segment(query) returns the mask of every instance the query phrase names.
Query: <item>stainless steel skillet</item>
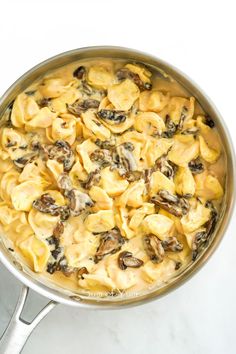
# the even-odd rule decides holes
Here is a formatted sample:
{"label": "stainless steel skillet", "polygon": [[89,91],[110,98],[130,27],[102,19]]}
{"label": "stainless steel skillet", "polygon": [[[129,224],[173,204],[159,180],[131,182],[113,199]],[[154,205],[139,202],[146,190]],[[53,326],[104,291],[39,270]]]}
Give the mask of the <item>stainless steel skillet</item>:
{"label": "stainless steel skillet", "polygon": [[[206,95],[194,82],[181,72],[169,64],[159,59],[144,53],[127,48],[115,47],[88,47],[70,51],[60,54],[41,63],[26,73],[15,82],[6,92],[2,97],[0,101],[0,116],[17,95],[27,87],[35,80],[49,71],[64,65],[82,59],[99,58],[119,58],[141,62],[158,69],[162,72],[171,76],[187,89],[192,95],[196,97],[203,108],[214,120],[224,145],[225,152],[227,157],[227,169],[226,173],[227,177],[224,204],[215,232],[208,246],[196,261],[190,265],[179,274],[171,279],[161,287],[155,288],[136,294],[101,297],[95,296],[89,296],[67,290],[52,283],[30,270],[15,259],[13,254],[8,249],[0,236],[0,260],[12,274],[22,282],[22,291],[15,311],[9,324],[0,341],[0,354],[14,354],[20,352],[32,331],[38,324],[56,304],[60,303],[77,307],[96,308],[118,308],[126,306],[136,305],[156,299],[175,289],[186,281],[200,269],[207,261],[215,250],[225,233],[231,217],[235,199],[235,164],[233,147],[229,133],[221,116],[214,105]],[[29,288],[51,300],[47,305],[30,324],[25,322],[20,316],[27,297],[28,290]]]}

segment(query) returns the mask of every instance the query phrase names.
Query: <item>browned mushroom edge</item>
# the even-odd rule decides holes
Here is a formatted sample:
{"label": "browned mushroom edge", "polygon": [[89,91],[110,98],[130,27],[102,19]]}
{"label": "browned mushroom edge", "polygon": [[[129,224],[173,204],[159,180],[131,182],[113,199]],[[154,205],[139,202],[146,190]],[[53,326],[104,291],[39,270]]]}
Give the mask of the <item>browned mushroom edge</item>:
{"label": "browned mushroom edge", "polygon": [[67,142],[62,140],[58,140],[52,145],[48,144],[50,145],[43,144],[41,147],[44,153],[45,158],[48,159],[53,159],[63,164],[64,168],[64,171],[69,171],[72,167],[74,163],[75,159],[74,153],[73,152],[70,146]]}
{"label": "browned mushroom edge", "polygon": [[81,114],[89,109],[94,108],[98,108],[100,103],[98,100],[92,99],[86,99],[82,101],[81,100],[77,100],[72,104],[68,104],[66,105],[68,112],[73,114],[76,115],[81,115]]}
{"label": "browned mushroom edge", "polygon": [[86,274],[90,274],[89,273],[86,267],[80,267],[82,268],[78,269],[77,274],[77,278],[80,279],[84,279],[84,275]]}
{"label": "browned mushroom edge", "polygon": [[95,254],[94,261],[96,263],[97,263],[104,258],[103,257],[109,254],[113,254],[119,251],[124,243],[125,243],[125,238],[122,237],[118,228],[115,228],[111,230],[101,234],[100,237],[100,243]]}
{"label": "browned mushroom edge", "polygon": [[124,251],[120,253],[118,257],[118,265],[121,270],[124,270],[128,268],[126,267],[137,268],[141,267],[144,263],[143,261],[135,257],[133,257],[132,253],[127,251]]}
{"label": "browned mushroom edge", "polygon": [[161,242],[158,238],[158,237],[152,234],[151,234],[144,236],[144,247],[146,252],[150,259],[153,263],[160,263],[163,261],[165,253],[164,249]]}
{"label": "browned mushroom edge", "polygon": [[189,210],[189,202],[184,198],[176,196],[165,190],[160,190],[157,194],[151,198],[151,202],[167,211],[172,214],[178,217],[180,217],[187,214]]}
{"label": "browned mushroom edge", "polygon": [[106,121],[110,124],[119,124],[125,121],[127,117],[128,113],[124,111],[117,111],[105,109],[102,109],[97,112],[97,117],[105,121]]}
{"label": "browned mushroom edge", "polygon": [[152,84],[148,82],[143,82],[138,74],[133,72],[127,68],[122,68],[117,71],[116,75],[119,81],[120,80],[129,79],[133,81],[141,90],[151,90],[152,88]]}
{"label": "browned mushroom edge", "polygon": [[192,260],[195,261],[198,257],[201,252],[206,248],[211,238],[211,237],[215,230],[217,222],[218,216],[218,215],[216,210],[211,202],[207,202],[205,206],[211,209],[211,216],[209,220],[205,223],[205,231],[199,232],[196,233],[193,240],[192,247]]}

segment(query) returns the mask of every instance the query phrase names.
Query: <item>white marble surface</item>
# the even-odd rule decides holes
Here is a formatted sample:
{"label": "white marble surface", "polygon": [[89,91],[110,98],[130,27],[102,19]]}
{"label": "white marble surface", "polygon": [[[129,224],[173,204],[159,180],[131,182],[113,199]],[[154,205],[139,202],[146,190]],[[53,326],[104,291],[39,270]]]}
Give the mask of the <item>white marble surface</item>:
{"label": "white marble surface", "polygon": [[[128,46],[143,50],[163,58],[185,71],[205,90],[217,105],[229,127],[234,141],[236,141],[235,104],[236,55],[232,49],[236,27],[233,1],[216,2],[199,0],[196,4],[184,0],[163,2],[148,0],[142,3],[121,0],[112,4],[112,0],[88,1],[84,3],[70,0],[56,1],[17,1],[10,0],[1,2],[0,41],[1,53],[0,78],[0,94],[4,91],[18,76],[43,59],[65,50],[88,45],[109,44]],[[220,247],[209,262],[193,279],[176,291],[161,299],[140,307],[116,311],[88,311],[61,306],[56,307],[34,332],[23,351],[24,354],[69,354],[76,353],[131,354],[157,354],[234,354],[236,350],[235,338],[236,294],[235,270],[236,266],[236,223],[235,215]],[[6,269],[0,264],[0,333],[4,329],[13,311],[20,285]],[[45,300],[38,297],[29,300],[27,315],[30,318]]]}

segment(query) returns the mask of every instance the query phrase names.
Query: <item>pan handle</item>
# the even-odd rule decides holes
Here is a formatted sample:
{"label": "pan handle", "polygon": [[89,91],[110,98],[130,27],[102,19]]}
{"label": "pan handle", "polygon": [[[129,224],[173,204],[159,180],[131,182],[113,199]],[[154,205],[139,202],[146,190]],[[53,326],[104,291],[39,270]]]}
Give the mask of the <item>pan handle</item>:
{"label": "pan handle", "polygon": [[38,314],[30,323],[21,318],[21,314],[27,299],[29,288],[23,285],[15,310],[9,323],[0,340],[0,354],[19,354],[23,348],[27,340],[34,329],[39,323],[57,304],[56,302],[50,301]]}

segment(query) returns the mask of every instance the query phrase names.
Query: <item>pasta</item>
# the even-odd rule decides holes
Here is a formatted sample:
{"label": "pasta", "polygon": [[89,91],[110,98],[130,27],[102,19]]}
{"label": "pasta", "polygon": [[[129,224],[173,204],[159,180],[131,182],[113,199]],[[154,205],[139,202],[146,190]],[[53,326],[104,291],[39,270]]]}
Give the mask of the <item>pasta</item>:
{"label": "pasta", "polygon": [[9,118],[0,131],[0,225],[4,239],[11,241],[13,251],[34,271],[48,276],[53,282],[84,292],[102,293],[140,291],[151,286],[161,285],[197,258],[211,238],[218,219],[224,194],[226,161],[222,144],[213,120],[204,113],[196,100],[173,80],[163,76],[141,64],[120,60],[96,59],[75,62],[45,75],[16,97],[13,104],[4,114]]}

